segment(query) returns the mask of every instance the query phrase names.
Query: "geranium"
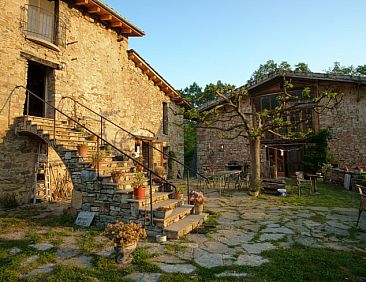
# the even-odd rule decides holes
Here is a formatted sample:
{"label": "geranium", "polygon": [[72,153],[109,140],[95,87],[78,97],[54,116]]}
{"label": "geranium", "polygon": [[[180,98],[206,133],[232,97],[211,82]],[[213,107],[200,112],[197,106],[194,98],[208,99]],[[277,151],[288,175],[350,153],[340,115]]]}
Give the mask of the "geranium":
{"label": "geranium", "polygon": [[190,202],[194,204],[203,204],[206,199],[203,194],[202,192],[194,191],[190,191]]}
{"label": "geranium", "polygon": [[109,239],[114,240],[115,245],[124,247],[122,246],[130,245],[137,242],[140,238],[145,238],[147,237],[146,230],[139,224],[131,222],[129,223],[125,223],[121,221],[117,221],[116,223],[112,224],[108,224],[103,234],[109,238]]}

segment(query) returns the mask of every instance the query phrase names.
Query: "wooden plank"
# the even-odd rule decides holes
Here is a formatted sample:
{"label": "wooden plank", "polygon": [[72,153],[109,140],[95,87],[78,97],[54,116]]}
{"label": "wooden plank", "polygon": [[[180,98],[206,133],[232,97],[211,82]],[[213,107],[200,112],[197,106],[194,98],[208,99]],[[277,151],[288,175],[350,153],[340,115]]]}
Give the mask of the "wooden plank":
{"label": "wooden plank", "polygon": [[76,0],[75,4],[78,5],[87,5],[89,2],[89,0]]}
{"label": "wooden plank", "polygon": [[95,13],[100,13],[101,11],[102,10],[98,7],[94,7],[88,10],[88,12],[92,14]]}
{"label": "wooden plank", "polygon": [[111,27],[122,27],[122,22],[111,22]]}
{"label": "wooden plank", "polygon": [[100,16],[100,20],[104,21],[108,21],[112,20],[112,16],[107,14],[104,14]]}

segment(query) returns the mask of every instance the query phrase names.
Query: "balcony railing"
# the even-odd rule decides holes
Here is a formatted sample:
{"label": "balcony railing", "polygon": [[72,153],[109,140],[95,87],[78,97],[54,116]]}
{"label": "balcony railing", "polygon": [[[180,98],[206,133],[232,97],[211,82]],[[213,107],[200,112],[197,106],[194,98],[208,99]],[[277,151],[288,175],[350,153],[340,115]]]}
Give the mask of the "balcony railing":
{"label": "balcony railing", "polygon": [[53,12],[43,9],[37,6],[25,5],[21,7],[22,16],[21,17],[21,26],[24,34],[28,37],[39,39],[43,41],[49,42],[57,46],[65,46],[66,40],[66,26],[64,22]]}

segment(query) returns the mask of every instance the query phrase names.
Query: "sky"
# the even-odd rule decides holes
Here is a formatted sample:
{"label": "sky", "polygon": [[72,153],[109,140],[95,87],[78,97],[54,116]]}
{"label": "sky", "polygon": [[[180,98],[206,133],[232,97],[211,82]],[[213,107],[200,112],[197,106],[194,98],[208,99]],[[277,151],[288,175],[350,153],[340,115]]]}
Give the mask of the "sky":
{"label": "sky", "polygon": [[219,80],[238,86],[244,85],[257,68],[271,59],[278,63],[286,61],[293,66],[299,62],[307,63],[312,72],[322,72],[332,66],[336,60],[345,66],[352,65],[356,66],[366,64],[366,0],[179,0],[102,0],[108,5],[133,24],[146,33],[145,37],[129,38],[129,48],[134,49],[163,77],[176,89],[182,89],[196,82],[202,87],[210,83],[215,83]]}

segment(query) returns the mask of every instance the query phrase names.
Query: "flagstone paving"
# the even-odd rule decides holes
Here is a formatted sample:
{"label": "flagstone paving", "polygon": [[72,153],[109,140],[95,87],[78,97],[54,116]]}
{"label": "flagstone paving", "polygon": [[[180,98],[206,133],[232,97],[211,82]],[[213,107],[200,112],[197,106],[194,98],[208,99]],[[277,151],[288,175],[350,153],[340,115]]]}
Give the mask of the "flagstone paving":
{"label": "flagstone paving", "polygon": [[[198,266],[210,269],[219,266],[243,265],[252,266],[258,266],[269,261],[260,255],[262,251],[278,248],[288,248],[296,242],[307,246],[331,248],[337,250],[350,250],[355,249],[366,253],[366,218],[362,216],[358,230],[354,228],[357,215],[357,209],[313,207],[294,207],[290,205],[277,205],[268,201],[253,200],[243,193],[228,197],[219,196],[214,194],[210,196],[205,208],[211,211],[219,212],[218,224],[214,230],[209,230],[206,234],[194,233],[189,234],[182,240],[174,240],[159,244],[155,242],[140,242],[138,246],[146,249],[149,253],[155,255],[148,260],[159,267],[165,273],[182,273],[189,274],[195,272]],[[41,272],[50,272],[54,270],[57,264],[69,264],[84,267],[92,267],[92,254],[103,256],[111,256],[113,248],[101,235],[94,239],[102,247],[92,249],[86,255],[78,241],[86,230],[74,230],[66,228],[58,231],[66,230],[68,233],[62,236],[62,242],[56,245],[50,240],[28,245],[36,250],[45,251],[55,248],[56,262],[40,265],[28,271],[24,276],[29,277]],[[124,278],[136,281],[159,281],[161,274],[157,273],[132,273]],[[27,258],[20,267],[27,268],[40,257],[35,255]],[[247,274],[224,271],[217,277],[244,276]],[[26,232],[17,231],[13,238],[22,239],[26,237]],[[17,254],[22,250],[14,246],[9,250],[9,254]],[[12,232],[0,234],[1,239],[12,238]],[[38,231],[40,235],[45,234],[47,228]],[[321,220],[316,221],[321,214]]]}

